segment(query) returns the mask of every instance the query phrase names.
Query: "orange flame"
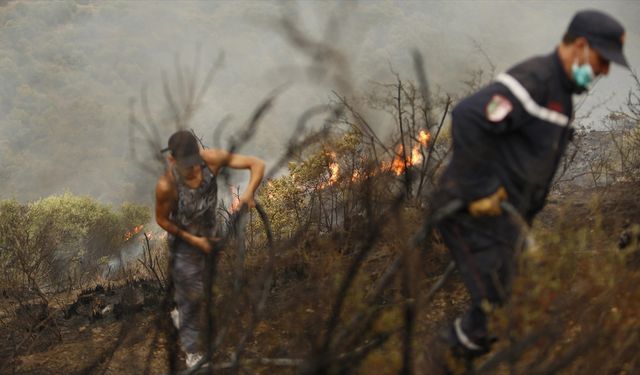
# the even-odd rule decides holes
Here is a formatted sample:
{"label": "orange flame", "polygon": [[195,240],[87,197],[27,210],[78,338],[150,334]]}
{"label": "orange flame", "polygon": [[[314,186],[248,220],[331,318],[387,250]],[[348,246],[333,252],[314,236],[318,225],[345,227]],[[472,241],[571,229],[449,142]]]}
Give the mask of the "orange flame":
{"label": "orange flame", "polygon": [[418,135],[418,139],[419,143],[414,144],[410,153],[406,155],[405,160],[403,160],[403,146],[399,145],[396,151],[393,161],[389,164],[383,164],[383,169],[390,169],[395,175],[400,175],[405,171],[406,167],[410,167],[420,163],[423,161],[423,155],[421,152],[421,147],[426,148],[430,139],[431,134],[425,130],[421,130]]}
{"label": "orange flame", "polygon": [[331,173],[329,180],[329,184],[331,185],[337,182],[339,175],[339,164],[335,162],[331,162],[329,166]]}
{"label": "orange flame", "polygon": [[124,239],[125,243],[127,241],[137,234],[143,229],[144,225],[138,225],[131,230],[124,234]]}
{"label": "orange flame", "polygon": [[420,153],[420,148],[418,145],[414,145],[414,147],[412,150],[411,156],[410,165],[415,165],[421,162],[422,162],[423,156],[421,152]]}
{"label": "orange flame", "polygon": [[[396,150],[394,157],[391,161],[382,161],[379,170],[364,174],[357,170],[352,173],[351,178],[353,183],[385,171],[390,171],[399,176],[403,173],[407,167],[411,167],[421,163],[424,157],[421,149],[427,149],[431,136],[427,130],[420,130],[417,137],[418,142],[413,145],[411,151],[403,159],[403,146],[399,145]],[[340,166],[336,159],[337,157],[335,152],[328,152],[326,155],[331,159],[328,166],[330,174],[328,181],[320,185],[320,188],[325,188],[333,185],[338,182],[340,174]]]}
{"label": "orange flame", "polygon": [[431,137],[431,134],[428,132],[424,130],[422,130],[419,132],[418,139],[420,143],[423,147],[427,147],[428,145],[428,143]]}
{"label": "orange flame", "polygon": [[[399,145],[397,149],[396,154],[392,162],[391,163],[390,169],[397,175],[398,175],[402,174],[405,169],[405,161],[402,156],[404,149],[402,145]],[[406,164],[409,164],[411,162],[410,157],[406,157]]]}
{"label": "orange flame", "polygon": [[359,171],[357,170],[353,172],[351,179],[352,182],[355,182],[361,179],[361,175]]}
{"label": "orange flame", "polygon": [[326,183],[322,183],[320,186],[321,190],[338,182],[338,180],[340,173],[340,167],[336,159],[337,155],[336,152],[329,152],[325,155],[330,158],[330,162],[328,166],[330,175]]}

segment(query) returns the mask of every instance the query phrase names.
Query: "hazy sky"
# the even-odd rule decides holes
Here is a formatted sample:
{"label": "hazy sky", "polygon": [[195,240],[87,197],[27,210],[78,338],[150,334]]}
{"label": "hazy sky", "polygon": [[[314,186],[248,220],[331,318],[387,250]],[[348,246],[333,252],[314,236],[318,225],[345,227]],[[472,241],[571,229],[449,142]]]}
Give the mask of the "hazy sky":
{"label": "hazy sky", "polygon": [[[439,87],[442,91],[454,94],[465,88],[462,83],[470,70],[487,66],[484,58],[476,51],[475,42],[482,47],[499,72],[533,55],[550,53],[558,43],[575,11],[587,8],[601,9],[619,19],[627,29],[626,54],[633,67],[640,61],[640,26],[637,21],[640,17],[640,2],[628,1],[579,2],[539,1],[534,2],[480,1],[417,1],[413,2],[365,1],[346,6],[322,2],[299,2],[298,6],[303,26],[309,34],[320,38],[327,33],[327,21],[330,14],[344,13],[337,28],[335,47],[344,53],[349,63],[353,81],[357,88],[364,88],[368,82],[391,79],[390,66],[406,78],[413,78],[410,50],[417,49],[423,53],[432,85]],[[287,67],[305,62],[300,53],[289,46],[268,22],[269,18],[276,17],[293,3],[280,3],[276,5],[241,1],[238,5],[223,2],[217,10],[221,23],[216,25],[215,39],[209,42],[224,50],[230,63],[220,75],[220,80],[230,83],[230,89],[242,92],[238,95],[227,95],[221,109],[238,114],[244,106],[254,104],[249,100],[238,101],[239,98],[256,100],[265,94],[264,84],[268,87],[289,80],[290,74],[279,74]],[[628,71],[614,65],[608,78],[599,83],[589,103],[598,103],[614,94],[609,106],[617,108],[630,87]],[[325,100],[328,91],[315,84],[308,100]],[[291,98],[301,99],[296,90],[308,86],[299,82],[289,93]],[[214,93],[211,98],[219,99]],[[283,119],[275,122],[288,122]]]}
{"label": "hazy sky", "polygon": [[[122,140],[128,129],[128,100],[138,95],[142,84],[148,84],[153,108],[159,112],[163,106],[159,72],[172,70],[174,55],[179,54],[183,62],[190,62],[199,43],[206,61],[213,61],[219,52],[224,52],[225,64],[214,79],[212,88],[191,125],[207,139],[211,139],[215,125],[227,115],[231,116],[229,132],[243,125],[256,105],[273,89],[285,83],[289,85],[265,119],[254,141],[241,151],[273,161],[287,140],[286,133],[294,128],[298,116],[309,106],[328,103],[335,86],[330,74],[323,79],[309,79],[309,59],[287,41],[277,21],[283,14],[298,11],[300,27],[315,40],[330,40],[333,47],[341,53],[348,69],[353,94],[364,93],[372,82],[387,82],[392,79],[390,67],[407,79],[414,79],[410,51],[417,49],[422,52],[432,88],[455,96],[464,89],[463,82],[471,70],[487,67],[486,60],[476,49],[476,44],[482,47],[499,72],[531,56],[550,53],[558,43],[575,11],[587,8],[601,9],[620,19],[627,31],[626,56],[634,68],[640,61],[640,1],[604,1],[598,2],[564,1],[511,2],[507,1],[364,1],[345,4],[319,1],[279,2],[256,1],[202,2],[175,1],[151,2],[112,2],[114,11],[98,12],[73,23],[64,33],[75,42],[58,46],[54,35],[50,46],[58,53],[84,51],[83,59],[107,64],[117,70],[134,62],[140,71],[135,79],[128,79],[111,92],[100,92],[105,103],[120,109],[121,117],[99,122],[104,129],[95,129],[98,134],[110,134],[101,138],[101,146],[126,156],[128,147]],[[119,190],[109,184],[121,179],[121,167],[102,165],[99,171],[79,169],[76,177],[50,180],[47,184],[37,184],[38,177],[33,170],[13,171],[9,177],[17,181],[11,191],[0,192],[0,198],[31,199],[68,190],[76,193],[91,194],[109,202],[140,198],[135,189]],[[628,72],[614,65],[609,76],[598,84],[597,91],[583,107],[588,108],[614,95],[591,119],[595,125],[607,108],[619,108],[631,86]],[[10,144],[17,125],[7,118],[0,121],[0,150]],[[72,146],[90,159],[95,145],[78,142]],[[382,134],[387,127],[381,117],[371,120]],[[153,190],[148,177],[130,184],[146,184],[150,195]],[[98,184],[86,178],[86,172],[105,180]],[[0,76],[0,85],[11,78]],[[95,93],[83,91],[83,96],[90,97]],[[82,50],[89,42],[93,50]],[[54,166],[66,162],[53,160]],[[18,189],[23,183],[31,188]],[[0,11],[7,12],[11,4]]]}

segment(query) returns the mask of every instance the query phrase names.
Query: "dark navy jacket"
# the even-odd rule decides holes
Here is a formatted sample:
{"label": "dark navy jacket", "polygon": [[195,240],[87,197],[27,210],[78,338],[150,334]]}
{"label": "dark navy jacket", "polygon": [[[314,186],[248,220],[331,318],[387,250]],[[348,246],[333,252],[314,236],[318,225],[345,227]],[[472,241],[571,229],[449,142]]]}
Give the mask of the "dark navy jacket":
{"label": "dark navy jacket", "polygon": [[572,94],[579,90],[564,71],[558,56],[556,52],[549,55],[532,58],[497,76],[492,83],[464,99],[452,111],[453,154],[451,162],[443,173],[441,188],[448,196],[463,199],[466,203],[491,194],[501,185],[506,189],[511,203],[530,221],[543,206],[553,178],[572,131],[569,127],[573,109]]}

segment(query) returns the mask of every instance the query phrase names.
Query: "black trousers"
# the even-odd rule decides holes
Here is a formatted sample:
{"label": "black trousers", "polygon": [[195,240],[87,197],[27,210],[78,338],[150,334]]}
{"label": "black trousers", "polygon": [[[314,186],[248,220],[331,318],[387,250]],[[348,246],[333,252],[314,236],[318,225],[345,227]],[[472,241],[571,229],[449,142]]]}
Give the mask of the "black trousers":
{"label": "black trousers", "polygon": [[507,213],[494,217],[485,216],[476,218],[465,212],[460,212],[446,218],[438,224],[438,228],[455,262],[456,266],[471,297],[471,306],[465,314],[454,321],[448,335],[452,345],[459,345],[468,350],[481,352],[488,350],[489,340],[487,329],[487,318],[483,304],[487,302],[492,305],[501,305],[509,298],[512,280],[516,269],[516,248],[521,242],[521,231],[517,224]]}

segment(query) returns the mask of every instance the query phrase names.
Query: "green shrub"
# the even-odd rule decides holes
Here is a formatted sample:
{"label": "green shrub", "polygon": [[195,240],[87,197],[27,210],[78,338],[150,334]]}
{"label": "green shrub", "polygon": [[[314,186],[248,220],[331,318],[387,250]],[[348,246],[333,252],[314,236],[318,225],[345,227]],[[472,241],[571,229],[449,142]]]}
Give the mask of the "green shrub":
{"label": "green shrub", "polygon": [[134,227],[149,222],[151,215],[148,207],[131,203],[125,203],[117,210],[92,198],[77,196],[67,193],[62,195],[48,197],[26,204],[21,204],[13,200],[0,200],[0,245],[3,251],[0,257],[5,273],[4,285],[30,290],[55,290],[85,281],[93,276],[101,258],[113,256],[119,251],[124,240],[124,235]]}

